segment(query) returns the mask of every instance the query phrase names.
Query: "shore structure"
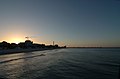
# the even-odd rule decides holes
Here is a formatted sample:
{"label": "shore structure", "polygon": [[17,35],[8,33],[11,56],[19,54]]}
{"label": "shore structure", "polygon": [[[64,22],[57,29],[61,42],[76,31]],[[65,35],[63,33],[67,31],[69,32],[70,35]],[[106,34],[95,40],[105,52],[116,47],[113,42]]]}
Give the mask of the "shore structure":
{"label": "shore structure", "polygon": [[57,49],[62,48],[66,48],[66,46],[61,47],[56,44],[54,45],[49,45],[41,44],[33,43],[33,41],[29,40],[24,41],[26,42],[21,42],[17,44],[15,43],[9,43],[5,41],[1,42],[0,43],[0,55],[5,54],[17,53],[24,52],[28,52],[37,51],[46,50]]}

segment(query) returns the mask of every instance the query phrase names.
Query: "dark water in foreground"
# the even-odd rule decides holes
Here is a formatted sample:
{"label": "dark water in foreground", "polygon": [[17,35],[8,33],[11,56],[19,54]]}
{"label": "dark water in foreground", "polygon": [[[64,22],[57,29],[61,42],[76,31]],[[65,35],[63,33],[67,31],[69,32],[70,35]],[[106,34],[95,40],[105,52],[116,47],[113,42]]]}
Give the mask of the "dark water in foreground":
{"label": "dark water in foreground", "polygon": [[[25,53],[12,54],[4,55],[0,55],[0,79],[2,78],[5,79],[119,79],[118,77],[120,70],[119,72],[120,62],[120,49],[81,49],[73,48],[75,49],[70,48],[72,49],[62,49],[50,50],[33,52]],[[46,54],[44,55],[46,56],[41,56],[42,53]]]}

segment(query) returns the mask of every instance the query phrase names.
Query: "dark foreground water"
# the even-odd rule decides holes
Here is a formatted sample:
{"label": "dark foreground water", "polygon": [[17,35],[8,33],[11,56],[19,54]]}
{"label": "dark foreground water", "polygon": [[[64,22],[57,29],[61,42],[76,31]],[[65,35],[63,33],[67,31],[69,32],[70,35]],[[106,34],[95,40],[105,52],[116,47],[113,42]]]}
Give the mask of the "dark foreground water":
{"label": "dark foreground water", "polygon": [[[120,57],[120,49],[84,49],[70,48],[68,49],[61,49],[51,50],[32,52],[26,53],[10,54],[4,55],[0,55],[0,79],[119,79]],[[45,54],[45,56],[41,56],[41,54]]]}

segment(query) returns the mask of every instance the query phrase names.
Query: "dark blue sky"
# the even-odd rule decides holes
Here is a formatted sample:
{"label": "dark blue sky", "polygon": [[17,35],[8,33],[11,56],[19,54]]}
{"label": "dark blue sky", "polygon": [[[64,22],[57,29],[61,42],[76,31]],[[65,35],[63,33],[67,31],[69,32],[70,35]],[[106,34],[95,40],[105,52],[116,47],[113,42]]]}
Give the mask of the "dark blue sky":
{"label": "dark blue sky", "polygon": [[1,41],[5,40],[9,42],[24,41],[24,37],[27,36],[33,36],[36,38],[30,38],[34,41],[40,43],[51,44],[53,40],[57,43],[61,45],[76,46],[120,46],[120,0],[0,0],[0,37],[1,35],[0,41]]}

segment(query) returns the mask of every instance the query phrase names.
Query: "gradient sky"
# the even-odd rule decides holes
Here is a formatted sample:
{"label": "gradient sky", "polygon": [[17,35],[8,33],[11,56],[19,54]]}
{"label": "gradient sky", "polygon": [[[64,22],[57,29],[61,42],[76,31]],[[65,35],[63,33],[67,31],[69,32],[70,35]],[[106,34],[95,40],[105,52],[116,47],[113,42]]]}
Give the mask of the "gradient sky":
{"label": "gradient sky", "polygon": [[60,45],[75,46],[120,46],[120,0],[0,0],[0,41],[15,42],[25,41],[25,36],[27,36],[31,37],[30,39],[37,43],[39,43],[52,44],[52,40],[53,41]]}

